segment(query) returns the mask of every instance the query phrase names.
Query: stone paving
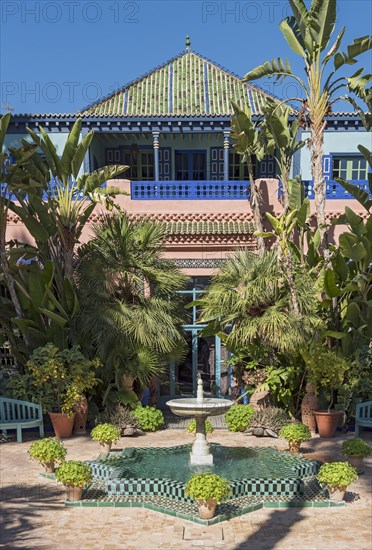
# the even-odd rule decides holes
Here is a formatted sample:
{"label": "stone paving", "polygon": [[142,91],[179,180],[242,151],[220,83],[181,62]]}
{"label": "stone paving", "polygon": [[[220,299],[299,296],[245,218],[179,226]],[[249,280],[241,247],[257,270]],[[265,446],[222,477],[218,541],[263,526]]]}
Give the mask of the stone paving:
{"label": "stone paving", "polygon": [[[22,445],[11,441],[0,445],[2,501],[0,548],[11,549],[48,549],[131,550],[188,549],[192,548],[237,550],[372,550],[372,496],[371,492],[372,466],[371,456],[367,461],[364,474],[350,487],[346,496],[347,504],[341,508],[264,509],[215,525],[207,527],[145,509],[115,508],[70,508],[63,506],[64,489],[56,482],[37,477],[41,466],[29,461],[27,453],[31,441],[29,436]],[[177,445],[193,441],[192,437],[180,430],[168,430],[135,438],[122,438],[115,448]],[[323,460],[341,460],[340,447],[343,440],[351,435],[339,435],[331,440],[315,438],[303,445],[302,451],[305,457]],[[208,438],[213,442],[234,446],[275,446],[283,451],[286,447],[285,441],[266,438],[259,439],[241,434],[232,434],[225,430],[217,430]],[[88,435],[74,437],[65,441],[69,459],[90,459],[98,455],[97,443],[91,441]],[[371,433],[364,432],[363,437],[371,442]]]}

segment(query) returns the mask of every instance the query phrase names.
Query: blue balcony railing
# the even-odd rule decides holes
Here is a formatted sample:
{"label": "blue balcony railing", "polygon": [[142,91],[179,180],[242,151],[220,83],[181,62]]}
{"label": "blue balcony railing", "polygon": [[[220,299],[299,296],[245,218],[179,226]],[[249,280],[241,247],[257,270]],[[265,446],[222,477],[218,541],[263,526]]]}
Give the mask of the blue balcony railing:
{"label": "blue balcony railing", "polygon": [[[334,180],[326,180],[326,195],[327,199],[352,199],[355,198],[338,183]],[[314,199],[314,189],[313,180],[305,180],[303,182],[306,196],[310,199]],[[351,180],[350,182],[368,193],[369,193],[369,188],[367,180]]]}
{"label": "blue balcony railing", "polygon": [[245,181],[158,181],[160,182],[149,181],[131,182],[131,196],[132,200],[246,200],[250,197],[249,183]]}

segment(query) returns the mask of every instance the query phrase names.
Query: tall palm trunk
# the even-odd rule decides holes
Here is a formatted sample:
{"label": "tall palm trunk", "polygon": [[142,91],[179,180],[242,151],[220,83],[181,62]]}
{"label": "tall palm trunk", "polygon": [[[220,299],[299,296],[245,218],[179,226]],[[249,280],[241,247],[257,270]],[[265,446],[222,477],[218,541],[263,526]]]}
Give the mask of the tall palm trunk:
{"label": "tall palm trunk", "polygon": [[320,60],[318,59],[311,67],[309,71],[309,87],[310,91],[308,107],[310,115],[311,147],[311,170],[313,179],[317,224],[320,235],[320,240],[319,251],[324,257],[328,257],[328,249],[325,212],[326,194],[326,186],[323,171],[324,133],[327,123],[325,118],[329,111],[330,107],[329,102],[330,98],[326,90],[322,91],[321,80],[321,73],[319,69]]}
{"label": "tall palm trunk", "polygon": [[323,171],[323,156],[324,132],[326,125],[326,121],[322,121],[316,124],[311,124],[311,140],[312,146],[311,165],[311,169],[314,185],[314,194],[318,229],[320,234],[320,252],[325,253],[328,248],[326,226],[325,210],[326,198],[326,186]]}
{"label": "tall palm trunk", "polygon": [[[257,189],[254,178],[252,161],[250,155],[246,154],[246,160],[250,185],[250,191],[251,195],[250,202],[254,218],[255,231],[261,234],[263,233],[263,227],[261,215],[261,192]],[[265,246],[264,239],[260,236],[256,236],[259,256],[262,257],[265,252]]]}

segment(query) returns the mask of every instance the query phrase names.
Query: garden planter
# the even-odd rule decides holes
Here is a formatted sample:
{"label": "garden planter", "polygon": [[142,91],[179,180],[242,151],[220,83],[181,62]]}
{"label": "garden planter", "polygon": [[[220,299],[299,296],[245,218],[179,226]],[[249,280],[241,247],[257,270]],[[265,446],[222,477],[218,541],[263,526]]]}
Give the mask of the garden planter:
{"label": "garden planter", "polygon": [[86,428],[88,413],[88,402],[85,395],[81,395],[79,399],[74,408],[75,414],[76,412],[74,421],[73,428],[74,433],[82,433],[80,434],[86,433]]}
{"label": "garden planter", "polygon": [[215,514],[215,510],[217,505],[217,501],[214,499],[208,499],[210,500],[197,501],[197,502],[199,513],[200,518],[205,519],[209,519],[213,518]]}
{"label": "garden planter", "polygon": [[314,413],[316,419],[318,430],[319,436],[322,438],[333,438],[335,434],[339,421],[343,414],[343,411],[323,411],[315,410]]}
{"label": "garden planter", "polygon": [[45,469],[45,473],[49,474],[54,473],[55,469],[55,464],[52,460],[52,462],[48,462],[43,464]]}
{"label": "garden planter", "polygon": [[71,437],[74,423],[75,412],[72,416],[67,416],[66,414],[60,413],[54,413],[50,412],[49,415],[50,416],[54,431],[57,438],[66,438]]}
{"label": "garden planter", "polygon": [[122,379],[122,383],[123,389],[130,391],[133,391],[133,386],[135,379],[133,376],[127,375],[123,375]]}
{"label": "garden planter", "polygon": [[306,384],[306,393],[302,401],[301,408],[301,422],[309,428],[311,433],[316,433],[316,420],[314,415],[314,411],[319,407],[319,400],[315,392],[314,387],[310,384]]}
{"label": "garden planter", "polygon": [[77,486],[69,486],[65,485],[66,489],[67,496],[66,500],[71,502],[73,501],[77,501],[81,500],[82,496],[83,487]]}
{"label": "garden planter", "polygon": [[360,470],[363,466],[364,461],[364,457],[360,456],[353,456],[349,455],[348,457],[347,455],[347,461],[348,459],[349,464],[358,470]]}
{"label": "garden planter", "polygon": [[342,502],[344,498],[345,493],[345,489],[332,489],[328,487],[329,496],[329,500],[333,502]]}
{"label": "garden planter", "polygon": [[112,447],[112,442],[107,443],[101,442],[100,444],[100,448],[101,452],[108,453],[109,453]]}
{"label": "garden planter", "polygon": [[289,451],[293,453],[299,453],[300,451],[300,449],[301,443],[289,443]]}

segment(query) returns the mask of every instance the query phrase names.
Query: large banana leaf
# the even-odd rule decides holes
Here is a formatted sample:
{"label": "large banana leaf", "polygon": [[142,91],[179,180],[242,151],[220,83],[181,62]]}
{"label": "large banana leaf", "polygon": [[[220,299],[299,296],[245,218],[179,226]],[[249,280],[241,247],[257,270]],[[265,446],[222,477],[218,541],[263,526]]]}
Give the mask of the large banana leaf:
{"label": "large banana leaf", "polygon": [[356,63],[357,61],[355,58],[365,52],[372,48],[372,36],[366,36],[355,39],[352,44],[347,47],[347,53],[343,52],[337,52],[334,58],[334,66],[336,70],[345,64],[351,65]]}
{"label": "large banana leaf", "polygon": [[330,49],[326,55],[323,60],[323,64],[325,65],[335,54],[338,50],[341,44],[342,39],[344,35],[346,28],[347,27],[343,27],[343,28],[340,32],[335,42]]}
{"label": "large banana leaf", "polygon": [[336,22],[336,0],[313,0],[310,9],[308,22],[310,33],[318,51],[322,52],[327,47]]}
{"label": "large banana leaf", "polygon": [[85,136],[84,136],[77,148],[74,156],[72,160],[71,166],[72,174],[75,179],[77,178],[78,174],[93,138],[95,132],[91,131]]}
{"label": "large banana leaf", "polygon": [[5,136],[8,128],[11,117],[11,113],[7,113],[1,117],[0,118],[0,152],[1,154],[3,148]]}
{"label": "large banana leaf", "polygon": [[67,139],[62,155],[61,160],[61,164],[64,184],[67,185],[69,182],[70,177],[73,171],[72,164],[74,158],[77,151],[78,146],[81,133],[82,125],[82,119],[77,119],[72,128]]}
{"label": "large banana leaf", "polygon": [[244,82],[255,80],[266,76],[270,77],[277,76],[276,81],[287,76],[294,76],[287,58],[285,62],[280,58],[277,59],[274,59],[270,62],[266,62],[247,73],[243,78]]}
{"label": "large banana leaf", "polygon": [[297,54],[301,56],[306,59],[306,54],[302,37],[294,17],[288,17],[281,21],[279,26],[284,36],[292,50]]}
{"label": "large banana leaf", "polygon": [[357,186],[345,180],[338,178],[334,179],[347,191],[369,212],[372,206],[372,201],[369,197],[369,194],[365,191]]}

